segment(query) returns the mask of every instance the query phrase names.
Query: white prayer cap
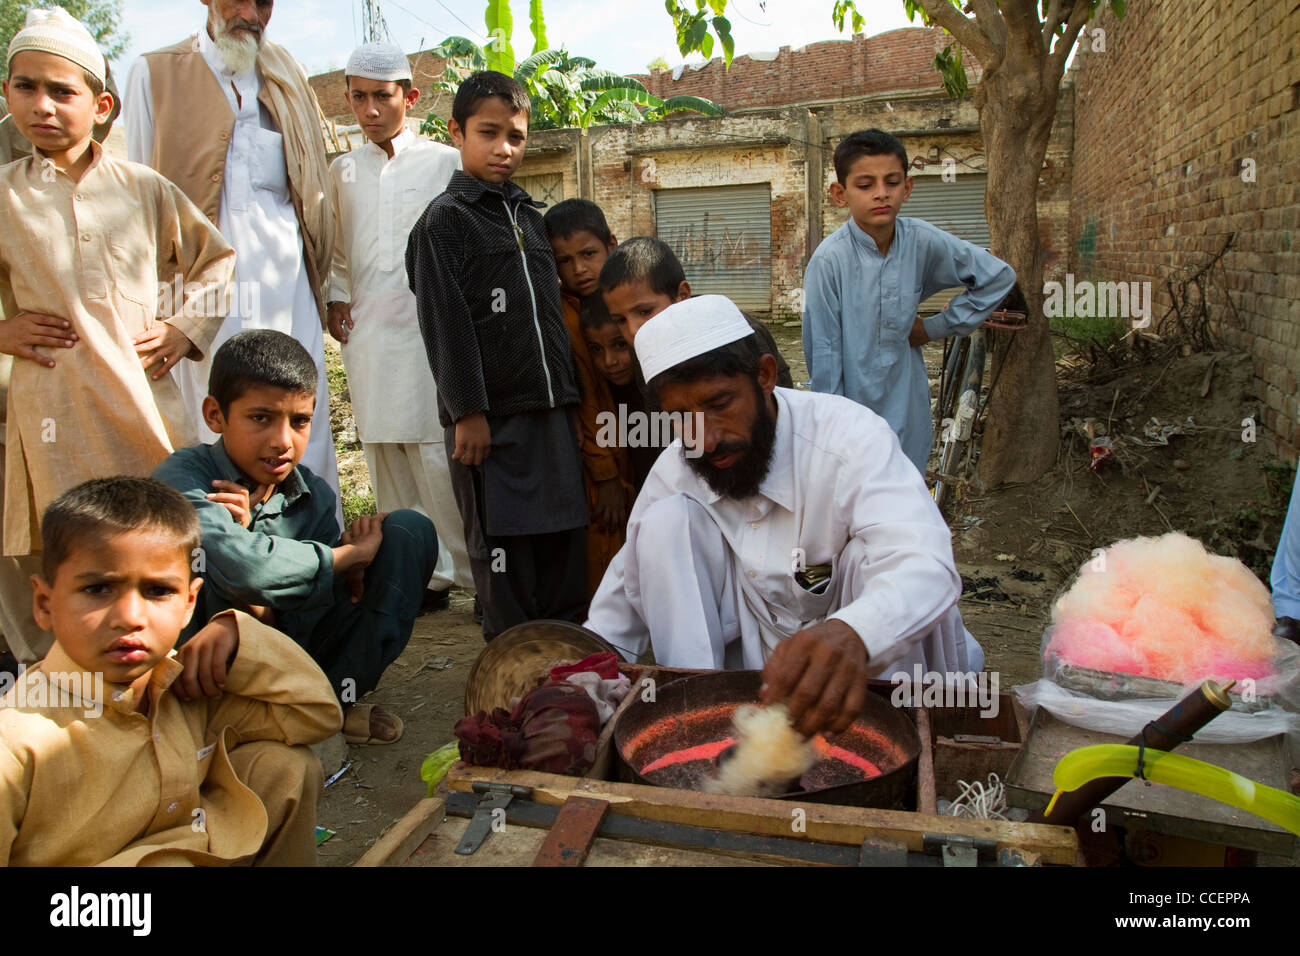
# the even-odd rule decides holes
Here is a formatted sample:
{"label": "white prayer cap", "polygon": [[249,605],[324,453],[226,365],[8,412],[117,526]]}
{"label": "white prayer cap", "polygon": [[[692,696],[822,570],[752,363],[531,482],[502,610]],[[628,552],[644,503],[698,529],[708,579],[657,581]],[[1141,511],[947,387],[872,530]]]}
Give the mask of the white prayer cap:
{"label": "white prayer cap", "polygon": [[397,45],[383,42],[372,42],[360,46],[351,54],[345,69],[345,76],[364,78],[379,81],[390,81],[413,80],[408,58]]}
{"label": "white prayer cap", "polygon": [[736,305],[724,295],[701,295],[672,304],[646,322],[635,334],[634,349],[647,383],[666,370],[713,350],[753,334],[754,330]]}
{"label": "white prayer cap", "polygon": [[88,29],[59,6],[28,10],[24,28],[14,35],[8,47],[6,63],[7,69],[16,54],[26,51],[36,51],[54,54],[69,60],[96,78],[102,84],[106,83],[106,61]]}

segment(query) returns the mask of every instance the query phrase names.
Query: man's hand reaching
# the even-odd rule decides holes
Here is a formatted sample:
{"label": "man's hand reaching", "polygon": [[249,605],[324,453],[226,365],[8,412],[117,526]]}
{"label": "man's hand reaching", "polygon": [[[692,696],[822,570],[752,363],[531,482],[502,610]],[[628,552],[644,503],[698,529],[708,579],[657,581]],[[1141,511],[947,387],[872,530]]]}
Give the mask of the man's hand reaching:
{"label": "man's hand reaching", "polygon": [[765,665],[760,698],[764,704],[784,703],[788,708],[793,726],[806,737],[821,732],[839,733],[846,730],[862,711],[868,691],[868,655],[864,644],[855,631],[839,619],[831,619],[798,632],[779,644]]}

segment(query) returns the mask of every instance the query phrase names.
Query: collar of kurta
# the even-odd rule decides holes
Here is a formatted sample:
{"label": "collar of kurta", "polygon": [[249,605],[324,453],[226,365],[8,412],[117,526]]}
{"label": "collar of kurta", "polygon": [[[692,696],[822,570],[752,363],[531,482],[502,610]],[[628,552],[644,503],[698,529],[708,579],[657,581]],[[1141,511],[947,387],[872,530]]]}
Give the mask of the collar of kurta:
{"label": "collar of kurta", "polygon": [[503,184],[490,183],[477,179],[459,169],[454,171],[445,191],[467,203],[476,203],[485,196],[491,196],[511,201],[521,201],[536,208],[544,208],[546,204],[534,200],[520,187],[510,179]]}
{"label": "collar of kurta", "polygon": [[[270,517],[283,513],[302,496],[311,494],[310,488],[302,476],[296,465],[267,500],[259,506],[253,505],[255,517]],[[233,462],[224,448],[224,441],[220,438],[210,446],[213,460],[219,470],[222,479],[238,483],[249,488],[252,483]]]}
{"label": "collar of kurta", "polygon": [[392,138],[391,143],[393,150],[393,155],[390,160],[387,154],[380,145],[368,140],[366,144],[367,148],[378,153],[383,160],[388,161],[394,159],[415,142],[416,138],[409,128],[404,126],[402,131]]}
{"label": "collar of kurta", "polygon": [[[102,682],[102,700],[95,692],[94,674],[87,671],[69,657],[56,640],[44,659],[31,670],[41,671],[53,685],[57,681],[61,686],[71,689],[80,688],[77,700],[68,700],[71,705],[91,710],[108,709],[121,714],[136,713],[138,700],[135,690],[130,685]],[[183,667],[175,658],[174,650],[153,668],[147,687],[152,689],[155,702],[183,671]],[[80,675],[73,679],[69,675]]]}
{"label": "collar of kurta", "polygon": [[[87,176],[97,169],[103,160],[105,154],[102,146],[92,139],[88,144],[93,158],[79,181],[84,181]],[[31,154],[31,161],[39,168],[47,164],[53,167],[53,162],[38,148],[33,148]],[[66,170],[59,170],[55,167],[59,174],[67,176]]]}
{"label": "collar of kurta", "polygon": [[[795,510],[794,474],[793,469],[794,455],[792,413],[782,393],[784,389],[777,387],[772,393],[777,406],[776,430],[769,469],[759,487],[757,497],[765,498],[790,512]],[[713,505],[724,498],[699,478],[700,483],[705,490],[705,502]]]}
{"label": "collar of kurta", "polygon": [[[875,239],[863,230],[850,215],[847,222],[851,236],[856,244],[861,246],[864,250],[878,258],[883,258]],[[890,245],[891,252],[902,241],[907,231],[904,217],[896,217],[894,226],[895,230],[893,240]]]}

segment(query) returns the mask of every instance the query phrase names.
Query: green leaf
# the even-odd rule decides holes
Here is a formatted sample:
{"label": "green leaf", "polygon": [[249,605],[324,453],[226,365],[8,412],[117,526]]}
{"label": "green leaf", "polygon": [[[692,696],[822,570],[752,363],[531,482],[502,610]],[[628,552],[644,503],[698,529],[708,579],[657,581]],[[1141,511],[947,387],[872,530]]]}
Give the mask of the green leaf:
{"label": "green leaf", "polygon": [[722,17],[725,12],[727,4],[727,0],[708,0],[708,5],[716,17]]}
{"label": "green leaf", "polygon": [[513,76],[515,66],[515,57],[511,44],[513,29],[513,22],[509,0],[488,0],[485,12],[485,24],[488,35],[492,38],[487,47],[487,68]]}
{"label": "green leaf", "polygon": [[549,48],[546,33],[543,11],[542,0],[530,0],[530,27],[534,40],[533,54]]}
{"label": "green leaf", "polygon": [[459,758],[459,741],[452,741],[426,756],[421,766],[420,776],[428,785],[427,796],[432,798],[438,784],[443,778],[452,766]]}
{"label": "green leaf", "polygon": [[940,73],[945,91],[952,98],[960,98],[966,96],[968,89],[968,78],[962,62],[961,48],[954,43],[950,43],[933,58],[932,66]]}
{"label": "green leaf", "polygon": [[566,54],[560,50],[552,50],[549,49],[534,53],[518,64],[513,71],[515,79],[523,81],[532,76],[541,67],[560,62],[566,58]]}
{"label": "green leaf", "polygon": [[724,65],[728,70],[734,56],[734,40],[730,32],[730,22],[725,18],[720,16],[714,18],[712,22],[723,51]]}
{"label": "green leaf", "polygon": [[634,78],[620,75],[612,71],[604,70],[585,72],[578,84],[580,89],[588,91],[603,91],[613,89],[634,89],[646,91],[646,87],[638,80]]}
{"label": "green leaf", "polygon": [[711,59],[711,55],[713,46],[713,36],[705,31],[700,43],[700,50],[706,61]]}
{"label": "green leaf", "polygon": [[708,116],[720,116],[725,114],[724,108],[719,104],[707,99],[688,95],[681,95],[668,98],[656,111],[661,114],[666,114],[675,112],[692,111]]}
{"label": "green leaf", "polygon": [[1126,11],[1126,4],[1125,0],[1111,0],[1110,5],[1113,13],[1119,18],[1124,18]]}

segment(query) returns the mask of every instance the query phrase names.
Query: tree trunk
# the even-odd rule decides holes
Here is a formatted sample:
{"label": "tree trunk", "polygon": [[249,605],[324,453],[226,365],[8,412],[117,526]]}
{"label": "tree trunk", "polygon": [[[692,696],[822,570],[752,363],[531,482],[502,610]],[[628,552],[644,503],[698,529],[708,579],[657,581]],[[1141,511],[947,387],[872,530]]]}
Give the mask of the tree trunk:
{"label": "tree trunk", "polygon": [[1014,268],[1028,305],[1028,327],[1017,332],[998,332],[1011,338],[1009,346],[1000,341],[990,348],[992,385],[977,474],[984,489],[1037,479],[1055,465],[1059,439],[1059,408],[1051,334],[1042,309],[1043,284],[1036,200],[1038,183],[1057,104],[1058,88],[1042,89],[1039,68],[1031,58],[1008,57],[998,70],[982,78],[977,100],[988,162],[987,215],[993,252]]}

